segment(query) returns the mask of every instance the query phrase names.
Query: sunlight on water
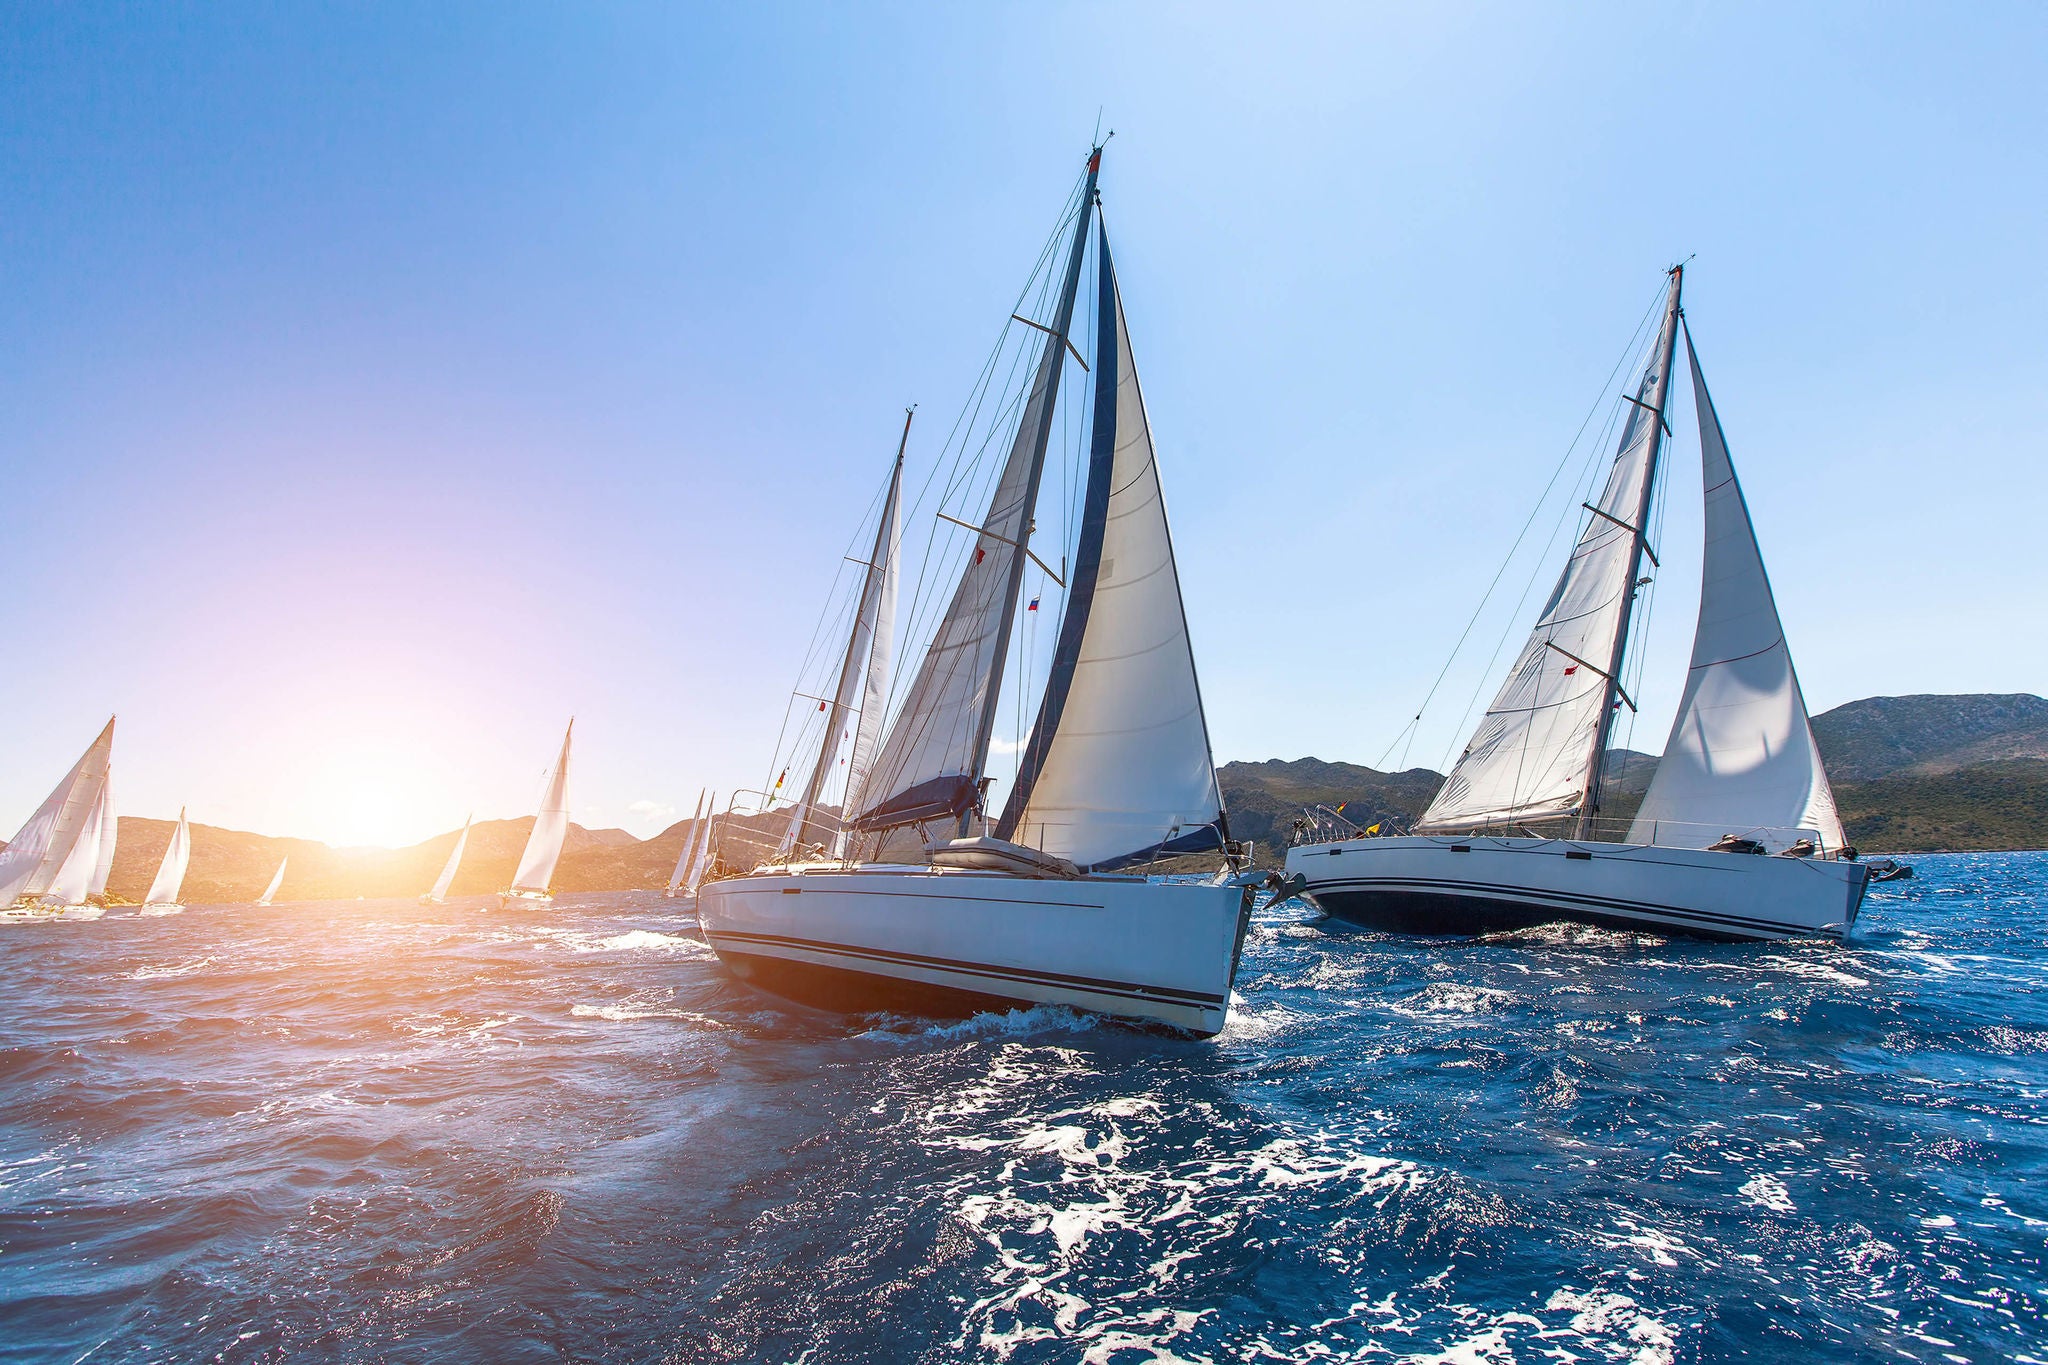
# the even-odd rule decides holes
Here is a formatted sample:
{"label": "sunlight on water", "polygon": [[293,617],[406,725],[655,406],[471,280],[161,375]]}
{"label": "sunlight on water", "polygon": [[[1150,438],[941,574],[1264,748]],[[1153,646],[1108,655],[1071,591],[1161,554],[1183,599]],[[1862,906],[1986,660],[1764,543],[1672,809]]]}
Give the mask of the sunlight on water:
{"label": "sunlight on water", "polygon": [[1920,880],[1879,888],[1850,944],[1716,945],[1554,926],[1460,944],[1405,941],[1324,924],[1297,906],[1261,911],[1248,938],[1230,1027],[1210,1043],[1150,1034],[1047,1008],[942,1023],[887,1015],[843,1021],[780,1005],[727,979],[675,904],[650,895],[565,897],[547,917],[368,901],[1,929],[0,1360],[455,1360],[1410,1361],[1976,1360],[2041,1358],[2048,1035],[2040,929],[2048,856],[1977,855],[1923,859]]}

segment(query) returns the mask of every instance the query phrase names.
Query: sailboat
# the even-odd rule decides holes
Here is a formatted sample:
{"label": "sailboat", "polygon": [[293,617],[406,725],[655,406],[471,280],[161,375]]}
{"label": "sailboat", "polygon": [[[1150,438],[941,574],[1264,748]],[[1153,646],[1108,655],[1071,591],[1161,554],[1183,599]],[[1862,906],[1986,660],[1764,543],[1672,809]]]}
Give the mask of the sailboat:
{"label": "sailboat", "polygon": [[115,722],[111,718],[74,766],[0,854],[0,920],[98,919],[105,911],[90,900],[104,891],[114,852],[117,828],[110,790],[111,747]]}
{"label": "sailboat", "polygon": [[569,824],[567,790],[573,721],[572,717],[556,761],[544,778],[538,812],[511,886],[498,894],[499,908],[543,909],[553,901],[548,889],[563,848]]}
{"label": "sailboat", "polygon": [[281,860],[280,864],[266,888],[253,904],[259,906],[268,907],[272,904],[282,885],[288,863],[288,855]]}
{"label": "sailboat", "polygon": [[462,859],[473,819],[473,814],[465,818],[465,823],[442,870],[432,888],[419,898],[421,904],[440,905],[444,902]]}
{"label": "sailboat", "polygon": [[[1661,329],[1631,395],[1618,452],[1549,602],[1491,707],[1428,808],[1405,836],[1343,839],[1289,850],[1290,881],[1327,913],[1373,927],[1429,934],[1478,933],[1561,919],[1722,938],[1844,937],[1855,924],[1868,876],[1846,839],[1811,727],[1753,527],[1680,303],[1684,269],[1671,270]],[[1666,435],[1666,402],[1680,334],[1685,336],[1700,438],[1705,508],[1702,590],[1688,677],[1667,745],[1642,804],[1627,825],[1602,820],[1602,784],[1615,717],[1635,704],[1622,684],[1632,608],[1658,558],[1645,539]]]}
{"label": "sailboat", "polygon": [[[695,897],[703,876],[711,843],[709,821],[706,817],[706,792],[701,791],[696,810],[673,872],[663,894],[670,898],[681,896]],[[715,811],[716,795],[710,794],[711,806]]]}
{"label": "sailboat", "polygon": [[[1097,195],[1101,147],[1091,149],[1050,320],[1013,317],[1043,335],[1014,419],[985,517],[956,523],[973,535],[957,584],[884,735],[882,726],[896,570],[900,449],[829,716],[860,701],[831,856],[821,856],[818,773],[806,783],[779,860],[702,886],[698,913],[706,938],[735,977],[801,1002],[847,1011],[901,1010],[939,1016],[1049,1003],[1211,1035],[1222,1028],[1253,891],[1229,864],[1210,881],[1166,883],[1119,871],[1165,854],[1225,849],[1227,822],[1210,751],[1151,438]],[[1093,419],[1064,614],[1017,778],[999,816],[985,810],[991,742],[1028,561],[1058,581],[1029,545],[1062,374],[1069,357],[1086,362],[1069,338],[1094,218]],[[863,861],[859,855],[917,830],[925,861]],[[830,725],[815,762],[835,766],[845,729]]]}
{"label": "sailboat", "polygon": [[184,908],[179,899],[190,858],[191,838],[185,809],[181,807],[180,814],[172,832],[157,873],[146,895],[139,914],[157,916],[178,913]]}

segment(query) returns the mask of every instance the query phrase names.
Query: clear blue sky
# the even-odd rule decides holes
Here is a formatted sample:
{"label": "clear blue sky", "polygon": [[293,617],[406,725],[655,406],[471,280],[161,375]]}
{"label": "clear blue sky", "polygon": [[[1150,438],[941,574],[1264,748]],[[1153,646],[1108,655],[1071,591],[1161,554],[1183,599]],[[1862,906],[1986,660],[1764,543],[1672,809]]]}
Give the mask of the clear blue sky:
{"label": "clear blue sky", "polygon": [[[0,23],[0,429],[8,518],[0,624],[0,826],[15,827],[113,711],[124,809],[334,840],[399,841],[526,808],[567,716],[578,716],[577,818],[651,833],[703,786],[757,783],[823,591],[887,460],[904,403],[949,422],[1076,174],[1099,109],[1114,131],[1103,187],[1163,466],[1218,758],[1377,758],[1426,688],[1671,261],[1694,253],[1687,303],[1815,710],[1880,692],[2044,690],[2048,395],[2041,254],[2048,217],[2048,11],[2039,6],[1693,5],[1428,6],[8,6]],[[1657,748],[1677,692],[1695,591],[1678,565],[1663,583],[1638,747]],[[1409,756],[1437,763],[1478,677],[1465,670]],[[910,458],[937,454],[938,419]],[[1670,540],[1686,529],[1676,478]]]}

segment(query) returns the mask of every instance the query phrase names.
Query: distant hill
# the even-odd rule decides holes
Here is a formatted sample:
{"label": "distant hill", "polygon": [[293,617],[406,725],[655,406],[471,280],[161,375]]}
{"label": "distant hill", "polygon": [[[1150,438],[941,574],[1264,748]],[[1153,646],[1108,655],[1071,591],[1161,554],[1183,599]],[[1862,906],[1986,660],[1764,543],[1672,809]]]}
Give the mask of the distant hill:
{"label": "distant hill", "polygon": [[1930,774],[2003,759],[2048,759],[2048,700],[2029,694],[1921,695],[1874,697],[1845,704],[1814,718],[1814,731],[1833,780],[1847,783],[1864,782],[1914,770]]}

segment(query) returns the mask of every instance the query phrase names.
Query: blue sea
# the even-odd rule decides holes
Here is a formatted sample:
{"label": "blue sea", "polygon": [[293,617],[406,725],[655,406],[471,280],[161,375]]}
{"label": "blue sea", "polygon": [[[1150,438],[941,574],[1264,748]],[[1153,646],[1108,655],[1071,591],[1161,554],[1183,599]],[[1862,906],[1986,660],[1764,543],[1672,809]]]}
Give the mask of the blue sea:
{"label": "blue sea", "polygon": [[1319,1361],[2023,1361],[2048,1358],[2048,950],[2048,854],[1921,857],[1918,880],[1876,887],[1849,944],[1717,945],[1558,927],[1467,943],[1402,940],[1329,925],[1295,903],[1258,912],[1225,1034],[1191,1042],[1042,1009],[948,1024],[824,1016],[779,1004],[729,980],[673,903],[638,894],[566,898],[545,918],[383,901],[192,909],[181,916],[0,928],[0,1361]]}

